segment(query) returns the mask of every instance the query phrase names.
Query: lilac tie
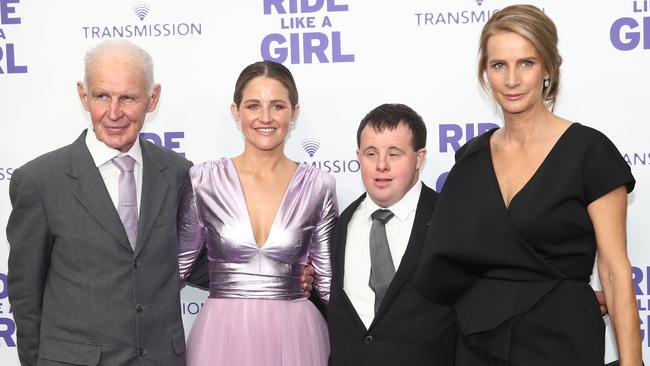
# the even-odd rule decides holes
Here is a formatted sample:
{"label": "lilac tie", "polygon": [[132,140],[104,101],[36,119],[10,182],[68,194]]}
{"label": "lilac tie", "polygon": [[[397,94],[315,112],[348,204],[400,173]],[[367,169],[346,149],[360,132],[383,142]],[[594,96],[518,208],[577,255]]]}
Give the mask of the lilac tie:
{"label": "lilac tie", "polygon": [[135,161],[131,156],[125,155],[126,156],[113,158],[112,162],[120,171],[118,183],[119,198],[117,211],[122,222],[132,248],[134,249],[136,244],[137,236],[138,216],[135,177],[133,172]]}

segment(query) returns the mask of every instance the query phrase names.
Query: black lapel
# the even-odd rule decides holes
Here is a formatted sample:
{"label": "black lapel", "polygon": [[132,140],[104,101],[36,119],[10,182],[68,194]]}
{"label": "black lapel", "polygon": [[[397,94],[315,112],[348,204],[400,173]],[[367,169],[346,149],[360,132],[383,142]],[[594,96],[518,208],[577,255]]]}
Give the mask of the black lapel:
{"label": "black lapel", "polygon": [[418,202],[412,230],[407,247],[396,273],[376,314],[371,327],[384,315],[390,305],[402,288],[404,283],[410,276],[417,265],[426,234],[429,228],[434,207],[437,196],[437,193],[422,183],[422,190]]}
{"label": "black lapel", "polygon": [[353,315],[358,327],[365,330],[365,325],[359,316],[349,298],[343,289],[345,266],[345,252],[347,241],[347,230],[350,220],[360,204],[366,196],[365,193],[353,202],[343,211],[338,220],[333,253],[333,271],[332,292],[341,297],[341,301],[349,313]]}

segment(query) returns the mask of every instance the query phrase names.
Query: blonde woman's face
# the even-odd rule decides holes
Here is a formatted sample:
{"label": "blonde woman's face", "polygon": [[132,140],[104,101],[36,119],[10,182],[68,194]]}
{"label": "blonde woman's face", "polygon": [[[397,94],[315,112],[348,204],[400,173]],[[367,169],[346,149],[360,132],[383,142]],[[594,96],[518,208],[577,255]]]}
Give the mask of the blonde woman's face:
{"label": "blonde woman's face", "polygon": [[486,75],[494,97],[503,110],[504,114],[516,114],[521,113],[543,104],[543,87],[544,79],[548,77],[548,73],[538,52],[529,40],[513,32],[501,32],[489,37],[486,46]]}

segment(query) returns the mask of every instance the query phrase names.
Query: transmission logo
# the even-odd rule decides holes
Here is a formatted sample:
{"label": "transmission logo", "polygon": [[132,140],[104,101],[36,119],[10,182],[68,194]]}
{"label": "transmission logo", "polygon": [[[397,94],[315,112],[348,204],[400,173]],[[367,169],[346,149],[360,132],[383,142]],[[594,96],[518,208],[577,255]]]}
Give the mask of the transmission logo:
{"label": "transmission logo", "polygon": [[318,150],[320,146],[320,144],[318,140],[312,139],[306,139],[301,142],[302,147],[307,154],[311,157],[315,156],[314,155]]}
{"label": "transmission logo", "polygon": [[[358,160],[354,159],[342,159],[339,157],[326,156],[323,160],[318,159],[314,160],[310,159],[303,161],[303,164],[312,166],[329,173],[337,174],[348,173],[354,173],[360,170],[360,164]],[[300,143],[302,148],[307,154],[312,159],[321,146],[320,141],[313,138],[305,138]]]}
{"label": "transmission logo", "polygon": [[202,35],[202,23],[185,20],[177,20],[151,21],[151,17],[145,21],[151,10],[150,4],[145,3],[138,3],[129,10],[139,19],[140,23],[115,24],[117,23],[85,25],[80,28],[85,39],[133,38],[154,38],[177,37],[197,37]]}
{"label": "transmission logo", "polygon": [[137,16],[142,22],[149,12],[150,8],[148,4],[139,4],[135,6],[134,6],[133,10],[136,16]]}
{"label": "transmission logo", "polygon": [[[500,9],[489,9],[481,6],[487,1],[483,0],[474,0],[468,5],[457,5],[453,8],[449,9],[440,9],[436,7],[429,9],[422,9],[413,13],[417,26],[425,27],[436,26],[446,26],[474,24],[481,24],[486,22],[496,12]],[[477,6],[482,8],[477,8]]]}
{"label": "transmission logo", "polygon": [[14,168],[10,167],[6,167],[0,166],[0,181],[4,181],[4,180],[8,181],[10,180],[14,170]]}
{"label": "transmission logo", "polygon": [[631,166],[650,166],[650,153],[644,152],[626,152],[622,154],[625,161]]}

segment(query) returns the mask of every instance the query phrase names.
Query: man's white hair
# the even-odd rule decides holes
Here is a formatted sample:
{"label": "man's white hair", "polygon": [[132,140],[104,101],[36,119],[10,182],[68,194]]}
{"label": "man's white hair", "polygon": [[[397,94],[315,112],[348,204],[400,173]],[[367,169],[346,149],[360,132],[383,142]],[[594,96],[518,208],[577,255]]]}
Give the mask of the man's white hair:
{"label": "man's white hair", "polygon": [[152,58],[148,52],[131,42],[126,40],[107,40],[90,49],[86,54],[85,58],[84,77],[84,85],[86,90],[89,91],[89,78],[93,63],[103,54],[107,52],[121,51],[128,55],[131,59],[142,67],[145,86],[148,95],[152,96],[154,85],[153,66],[153,62]]}

